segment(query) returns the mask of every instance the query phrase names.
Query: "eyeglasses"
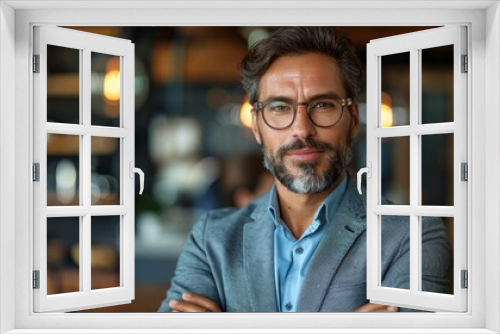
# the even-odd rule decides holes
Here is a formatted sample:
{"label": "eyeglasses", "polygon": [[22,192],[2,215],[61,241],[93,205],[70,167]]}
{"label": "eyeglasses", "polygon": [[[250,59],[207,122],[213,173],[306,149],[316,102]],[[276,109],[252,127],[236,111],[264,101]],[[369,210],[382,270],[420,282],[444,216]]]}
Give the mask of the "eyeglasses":
{"label": "eyeglasses", "polygon": [[295,119],[298,106],[302,105],[306,106],[306,111],[310,120],[315,126],[322,127],[331,127],[338,123],[342,117],[344,108],[352,105],[353,101],[351,98],[337,99],[329,98],[325,98],[309,101],[311,102],[289,103],[284,101],[272,100],[254,103],[254,107],[257,112],[261,112],[264,122],[270,127],[277,130],[285,129],[291,126]]}

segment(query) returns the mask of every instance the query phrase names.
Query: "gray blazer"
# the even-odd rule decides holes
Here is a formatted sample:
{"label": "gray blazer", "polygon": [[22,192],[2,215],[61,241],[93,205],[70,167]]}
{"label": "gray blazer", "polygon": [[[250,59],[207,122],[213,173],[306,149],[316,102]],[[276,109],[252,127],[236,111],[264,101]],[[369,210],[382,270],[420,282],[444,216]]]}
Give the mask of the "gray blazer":
{"label": "gray blazer", "polygon": [[[173,299],[181,299],[182,292],[191,292],[205,296],[217,303],[224,312],[277,312],[274,267],[274,225],[268,212],[269,194],[267,194],[241,209],[230,208],[211,211],[202,217],[194,226],[181,253],[170,288],[158,311],[163,312],[171,311],[168,302]],[[366,196],[358,194],[354,177],[350,177],[349,184],[342,202],[311,260],[299,298],[298,311],[309,312],[323,311],[328,312],[351,312],[368,302],[366,295]],[[382,220],[382,286],[409,289],[409,217],[384,216]],[[445,292],[449,281],[448,267],[450,260],[450,251],[443,222],[438,218],[423,219],[423,291]]]}

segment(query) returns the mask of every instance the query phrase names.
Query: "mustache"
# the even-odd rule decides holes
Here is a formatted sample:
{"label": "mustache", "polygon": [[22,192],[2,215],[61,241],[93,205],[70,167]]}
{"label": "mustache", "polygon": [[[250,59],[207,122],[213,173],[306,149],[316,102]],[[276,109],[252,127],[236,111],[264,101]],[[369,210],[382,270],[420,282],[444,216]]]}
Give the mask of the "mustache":
{"label": "mustache", "polygon": [[335,147],[327,142],[317,141],[311,138],[307,138],[303,140],[298,139],[294,141],[279,148],[277,152],[278,156],[282,157],[292,150],[304,149],[308,149],[321,150],[327,152],[331,152],[335,151]]}

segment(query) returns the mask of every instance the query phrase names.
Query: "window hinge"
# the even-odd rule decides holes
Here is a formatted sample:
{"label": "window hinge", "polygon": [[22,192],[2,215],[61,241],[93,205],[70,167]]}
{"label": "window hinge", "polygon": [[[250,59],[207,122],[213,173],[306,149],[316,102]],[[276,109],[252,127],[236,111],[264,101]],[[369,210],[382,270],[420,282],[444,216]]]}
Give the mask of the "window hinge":
{"label": "window hinge", "polygon": [[34,163],[33,166],[33,181],[38,182],[40,181],[40,164],[38,163]]}
{"label": "window hinge", "polygon": [[38,270],[34,270],[33,273],[33,289],[40,289],[40,271]]}
{"label": "window hinge", "polygon": [[36,54],[34,55],[33,56],[33,73],[40,73],[40,55]]}
{"label": "window hinge", "polygon": [[461,73],[468,73],[468,56],[466,55],[461,55]]}
{"label": "window hinge", "polygon": [[468,181],[468,164],[466,163],[461,163],[461,181]]}
{"label": "window hinge", "polygon": [[462,270],[461,273],[461,288],[464,289],[468,288],[468,271],[466,270]]}

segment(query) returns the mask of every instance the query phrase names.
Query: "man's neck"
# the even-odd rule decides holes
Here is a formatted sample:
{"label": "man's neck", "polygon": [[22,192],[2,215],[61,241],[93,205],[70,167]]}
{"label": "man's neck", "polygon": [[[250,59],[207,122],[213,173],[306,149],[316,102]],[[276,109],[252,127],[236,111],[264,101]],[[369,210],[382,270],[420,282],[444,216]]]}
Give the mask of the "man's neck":
{"label": "man's neck", "polygon": [[280,183],[279,181],[276,181],[276,188],[278,196],[278,201],[280,209],[281,218],[291,231],[295,238],[300,238],[304,232],[311,223],[318,209],[328,195],[335,190],[345,176],[344,175],[332,186],[319,193],[309,194],[298,194],[291,191]]}

